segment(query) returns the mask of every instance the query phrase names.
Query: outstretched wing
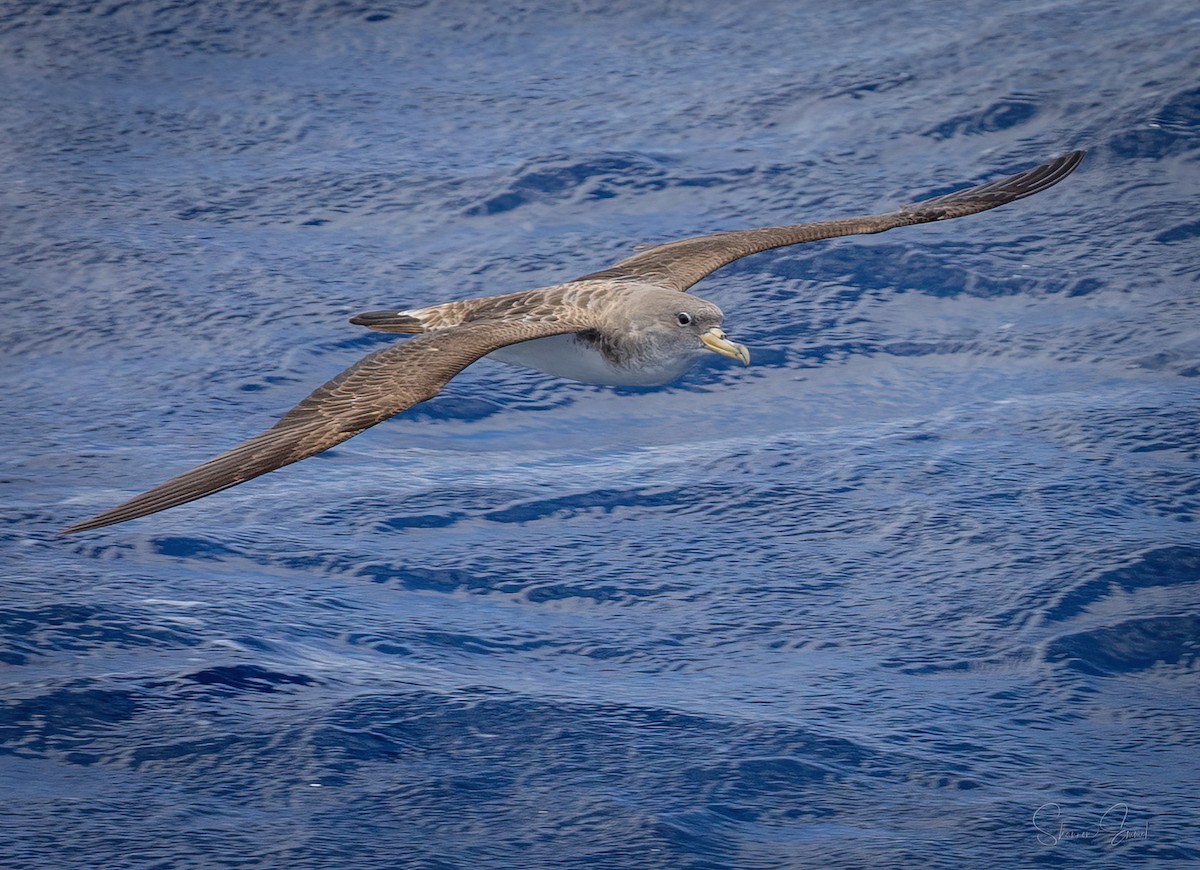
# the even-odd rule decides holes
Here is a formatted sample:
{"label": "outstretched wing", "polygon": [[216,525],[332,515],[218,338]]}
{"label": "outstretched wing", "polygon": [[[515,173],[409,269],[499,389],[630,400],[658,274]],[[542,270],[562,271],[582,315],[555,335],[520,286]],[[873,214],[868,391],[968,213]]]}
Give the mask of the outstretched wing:
{"label": "outstretched wing", "polygon": [[225,453],[110,510],[65,529],[64,534],[85,531],[141,517],[198,499],[319,453],[439,393],[444,386],[462,370],[485,355],[507,345],[545,336],[578,331],[590,327],[583,311],[573,312],[563,307],[553,318],[480,321],[418,336],[397,345],[375,351],[313,392],[268,430]]}
{"label": "outstretched wing", "polygon": [[1025,172],[915,204],[884,214],[794,225],[727,232],[686,239],[657,246],[624,259],[607,269],[587,275],[577,280],[634,278],[683,291],[718,269],[740,258],[770,249],[849,235],[878,233],[898,227],[950,219],[984,211],[1035,194],[1052,186],[1074,171],[1084,157],[1085,151],[1073,151]]}

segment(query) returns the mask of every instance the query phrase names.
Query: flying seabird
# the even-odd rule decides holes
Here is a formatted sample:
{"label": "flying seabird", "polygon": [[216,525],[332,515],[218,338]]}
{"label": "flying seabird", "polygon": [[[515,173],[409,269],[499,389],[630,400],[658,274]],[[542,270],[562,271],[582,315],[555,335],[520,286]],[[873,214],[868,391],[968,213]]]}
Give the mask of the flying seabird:
{"label": "flying seabird", "polygon": [[985,211],[1046,190],[1074,171],[1086,152],[1073,151],[1024,172],[878,215],[719,233],[654,246],[624,259],[609,268],[555,286],[405,310],[372,311],[356,316],[349,322],[379,331],[411,334],[415,337],[372,353],[314,391],[271,428],[227,452],[112,509],[64,529],[64,534],[81,532],[138,518],[198,499],[324,451],[435,395],[464,368],[486,356],[586,382],[619,385],[661,385],[676,379],[707,350],[749,365],[749,350],[725,336],[722,311],[711,302],[682,294],[709,274],[738,259],[765,250],[848,235],[878,233],[898,227],[945,220]]}

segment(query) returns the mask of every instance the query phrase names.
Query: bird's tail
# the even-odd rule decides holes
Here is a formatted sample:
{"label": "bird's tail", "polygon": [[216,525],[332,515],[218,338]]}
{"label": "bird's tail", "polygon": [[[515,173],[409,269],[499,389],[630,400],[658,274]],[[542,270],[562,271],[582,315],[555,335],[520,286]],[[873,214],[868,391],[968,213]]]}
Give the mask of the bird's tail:
{"label": "bird's tail", "polygon": [[426,327],[422,319],[415,312],[390,310],[364,312],[351,318],[350,323],[368,328],[376,331],[407,334],[418,334],[426,331]]}

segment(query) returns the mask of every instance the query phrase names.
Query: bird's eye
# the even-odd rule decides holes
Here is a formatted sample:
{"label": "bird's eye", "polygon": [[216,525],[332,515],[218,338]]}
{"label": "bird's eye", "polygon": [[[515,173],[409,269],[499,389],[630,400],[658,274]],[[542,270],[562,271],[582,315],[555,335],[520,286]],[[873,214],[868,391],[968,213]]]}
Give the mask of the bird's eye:
{"label": "bird's eye", "polygon": [[686,326],[692,324],[692,316],[687,312],[680,312],[677,316],[677,321],[680,326]]}

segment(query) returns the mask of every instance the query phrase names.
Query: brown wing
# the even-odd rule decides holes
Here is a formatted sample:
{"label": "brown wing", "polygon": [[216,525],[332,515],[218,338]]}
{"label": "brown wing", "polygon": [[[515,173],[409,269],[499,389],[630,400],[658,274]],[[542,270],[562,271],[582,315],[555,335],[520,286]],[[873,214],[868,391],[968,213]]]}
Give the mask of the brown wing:
{"label": "brown wing", "polygon": [[480,320],[493,320],[514,318],[531,319],[553,319],[564,305],[587,308],[600,295],[594,285],[575,286],[562,284],[549,287],[493,296],[465,299],[409,310],[388,309],[361,313],[351,318],[350,322],[376,331],[415,334],[449,328]]}
{"label": "brown wing", "polygon": [[425,334],[371,354],[313,392],[270,429],[223,454],[112,509],[65,529],[64,534],[85,531],[141,517],[192,501],[317,454],[437,394],[459,372],[488,353],[504,346],[539,337],[577,331],[591,326],[582,311],[572,312],[564,308],[548,319],[484,321]]}
{"label": "brown wing", "polygon": [[727,232],[687,239],[657,246],[624,259],[607,269],[587,275],[577,280],[635,278],[683,291],[718,269],[740,258],[770,249],[849,235],[878,233],[898,227],[950,219],[984,211],[1035,194],[1052,186],[1074,171],[1084,157],[1085,151],[1073,151],[1025,172],[922,202],[885,214],[786,226]]}

